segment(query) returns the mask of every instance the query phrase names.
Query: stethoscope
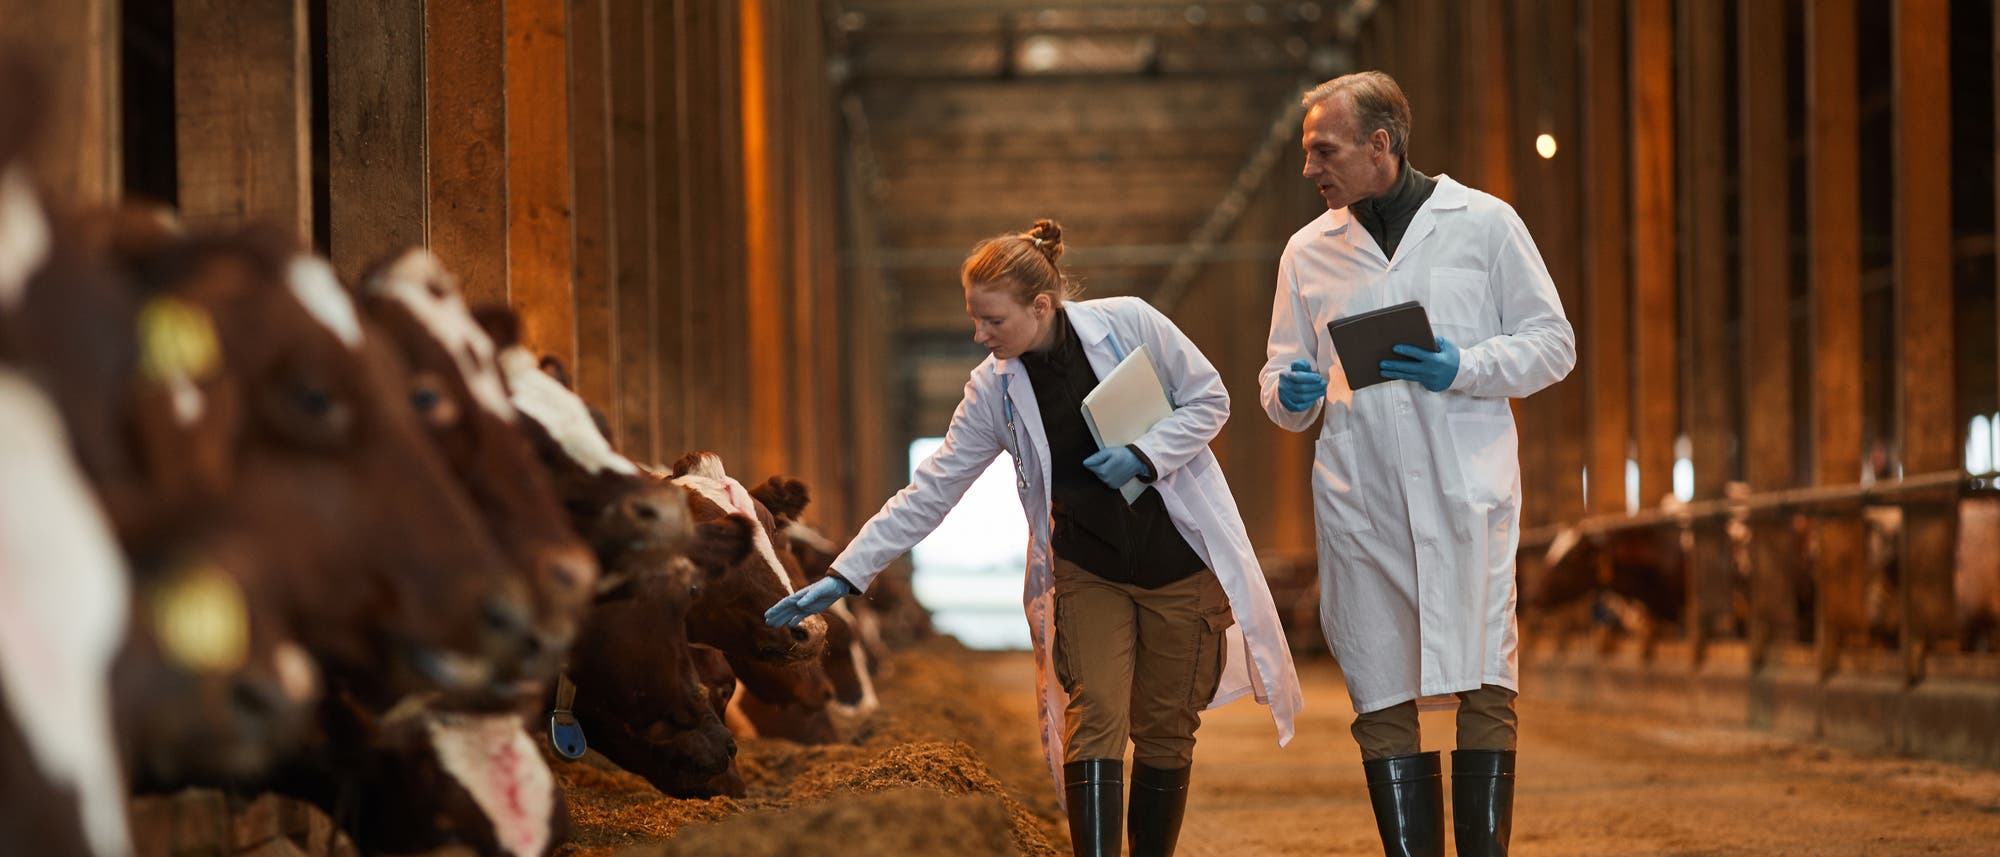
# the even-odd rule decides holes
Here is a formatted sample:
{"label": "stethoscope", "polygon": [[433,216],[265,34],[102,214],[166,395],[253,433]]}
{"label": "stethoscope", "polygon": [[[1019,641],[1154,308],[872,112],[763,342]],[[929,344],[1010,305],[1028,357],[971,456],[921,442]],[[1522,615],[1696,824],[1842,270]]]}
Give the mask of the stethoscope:
{"label": "stethoscope", "polygon": [[[1011,456],[1016,475],[1017,489],[1025,493],[1029,487],[1024,463],[1025,447],[1017,431],[1014,416],[1014,407],[1009,390],[1012,374],[1004,374],[999,377],[1002,383],[1003,419],[1016,451]],[[1110,337],[1115,363],[1123,361],[1126,354],[1114,332]]]}

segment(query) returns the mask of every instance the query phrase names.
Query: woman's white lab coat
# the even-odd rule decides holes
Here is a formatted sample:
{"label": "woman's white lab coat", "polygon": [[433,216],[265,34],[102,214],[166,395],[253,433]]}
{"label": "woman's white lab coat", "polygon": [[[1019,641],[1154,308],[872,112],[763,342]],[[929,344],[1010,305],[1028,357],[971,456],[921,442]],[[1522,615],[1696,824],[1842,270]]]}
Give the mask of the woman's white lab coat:
{"label": "woman's white lab coat", "polygon": [[[1289,741],[1303,699],[1278,616],[1231,492],[1208,445],[1228,417],[1228,396],[1214,367],[1166,317],[1139,298],[1119,297],[1066,304],[1068,316],[1098,377],[1103,378],[1133,349],[1146,345],[1176,410],[1135,443],[1159,471],[1155,485],[1176,528],[1215,572],[1228,596],[1237,623],[1229,629],[1228,659],[1212,708],[1249,694],[1270,707],[1281,746]],[[1016,483],[1030,529],[1024,600],[1037,662],[1041,739],[1052,777],[1060,794],[1066,696],[1053,677],[1054,624],[1049,446],[1032,386],[1021,362],[990,357],[973,370],[941,447],[919,466],[912,481],[864,526],[832,565],[864,591],[878,572],[931,532],[1002,450],[1012,454],[1018,466]]]}

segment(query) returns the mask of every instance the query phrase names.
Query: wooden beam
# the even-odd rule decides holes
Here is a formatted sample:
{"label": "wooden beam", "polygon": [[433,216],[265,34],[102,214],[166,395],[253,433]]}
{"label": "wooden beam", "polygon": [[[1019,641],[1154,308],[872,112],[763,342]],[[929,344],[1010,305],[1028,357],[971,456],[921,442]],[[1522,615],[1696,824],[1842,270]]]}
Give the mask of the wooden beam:
{"label": "wooden beam", "polygon": [[1582,3],[1585,36],[1583,84],[1584,122],[1581,142],[1585,201],[1585,258],[1586,284],[1583,369],[1588,389],[1590,440],[1587,466],[1590,479],[1588,507],[1596,515],[1627,511],[1625,470],[1631,442],[1633,356],[1629,347],[1630,303],[1626,138],[1627,104],[1624,82],[1625,24],[1622,3]]}
{"label": "wooden beam", "polygon": [[[1789,109],[1788,7],[1782,3],[1739,4],[1738,58],[1740,87],[1739,114],[1742,330],[1741,377],[1745,478],[1753,493],[1795,488],[1793,417],[1790,224],[1792,220]],[[1797,639],[1794,578],[1796,567],[1789,519],[1779,514],[1752,519],[1749,634],[1753,664],[1767,664],[1774,645]]]}
{"label": "wooden beam", "polygon": [[749,313],[745,354],[752,378],[763,380],[748,386],[751,421],[747,424],[754,472],[785,472],[793,468],[786,433],[787,402],[791,397],[783,380],[799,367],[786,366],[785,334],[786,290],[781,265],[784,219],[776,193],[779,186],[772,135],[774,94],[769,89],[769,73],[775,64],[768,41],[765,0],[741,0],[738,69],[741,82],[742,162],[746,216],[747,305]]}
{"label": "wooden beam", "polygon": [[[1580,340],[1589,336],[1589,319],[1583,311],[1583,250],[1573,236],[1583,235],[1582,206],[1583,164],[1575,147],[1580,140],[1580,58],[1576,36],[1579,24],[1578,0],[1547,0],[1549,40],[1546,49],[1549,131],[1559,140],[1557,154],[1551,159],[1532,158],[1540,168],[1543,218],[1535,230],[1542,253],[1556,285],[1560,301]],[[1582,476],[1587,463],[1588,424],[1587,381],[1576,374],[1538,395],[1546,401],[1553,423],[1548,461],[1552,476],[1544,502],[1551,520],[1578,520],[1586,513]],[[1532,135],[1516,133],[1513,145],[1518,150],[1529,149]],[[1508,181],[1518,186],[1524,177],[1510,177]]]}
{"label": "wooden beam", "polygon": [[[1903,472],[1915,474],[1953,470],[1960,466],[1951,314],[1953,306],[1951,133],[1950,12],[1948,0],[1899,0],[1892,6],[1896,192],[1894,206],[1898,421]],[[1902,638],[1909,680],[1922,678],[1926,655],[1936,641],[1956,637],[1954,599],[1956,495],[1948,495],[1905,507],[1901,547]]]}
{"label": "wooden beam", "polygon": [[690,169],[687,157],[689,128],[683,78],[694,72],[682,59],[685,21],[682,0],[655,7],[649,37],[653,54],[651,110],[655,131],[651,141],[653,181],[651,244],[656,272],[654,374],[654,407],[658,415],[658,459],[670,461],[702,444],[691,434],[689,390],[693,381],[687,367],[690,339],[713,336],[686,327],[688,305],[704,298],[699,279],[684,275],[685,256],[689,253],[687,219],[699,215],[686,196]]}
{"label": "wooden beam", "polygon": [[566,72],[568,60],[568,9],[566,0],[509,0],[505,5],[505,139],[508,290],[511,304],[522,314],[522,342],[537,353],[558,355],[567,365],[576,363],[575,305],[571,287],[573,254],[571,212],[570,110]]}
{"label": "wooden beam", "polygon": [[843,197],[849,254],[856,264],[841,267],[843,300],[839,302],[840,323],[848,341],[843,409],[852,426],[853,512],[840,525],[850,534],[905,481],[906,472],[896,452],[903,439],[892,431],[889,415],[903,411],[902,389],[891,383],[891,303],[878,258],[879,240],[871,195],[873,159],[871,130],[859,97],[850,93],[841,98],[841,126],[846,142]]}
{"label": "wooden beam", "polygon": [[[1812,286],[1814,482],[1821,485],[1851,484],[1861,472],[1862,355],[1859,235],[1860,230],[1856,12],[1854,0],[1819,0],[1806,8],[1808,271]],[[1865,629],[1865,527],[1858,515],[1821,519],[1816,613],[1818,660],[1823,675],[1834,671],[1844,639]]]}
{"label": "wooden beam", "polygon": [[55,200],[86,205],[112,202],[123,194],[120,104],[120,3],[115,0],[10,0],[8,13],[0,16],[0,50],[21,53],[31,58],[41,71],[48,94],[45,122],[32,163],[39,184]]}
{"label": "wooden beam", "polygon": [[658,443],[658,415],[655,408],[657,332],[656,277],[652,248],[654,207],[652,65],[657,60],[650,37],[653,4],[647,0],[607,0],[609,28],[611,127],[612,218],[615,252],[613,273],[618,331],[616,412],[613,420],[619,446],[632,458],[657,463],[661,453]]}
{"label": "wooden beam", "polygon": [[[1685,417],[1692,450],[1694,500],[1721,499],[1728,483],[1738,477],[1735,446],[1734,374],[1737,367],[1732,331],[1727,194],[1727,21],[1721,0],[1679,0],[1678,53],[1682,73],[1679,97],[1681,178],[1681,264],[1682,316],[1687,322]],[[1708,640],[1728,633],[1732,617],[1734,576],[1731,546],[1725,521],[1707,521],[1695,526],[1695,550],[1688,560],[1688,623],[1698,659],[1704,655]]]}
{"label": "wooden beam", "polygon": [[247,6],[225,0],[175,0],[174,24],[179,208],[190,226],[232,226],[255,220],[271,220],[295,231],[303,243],[312,236],[311,152],[307,14],[305,0],[276,0]]}
{"label": "wooden beam", "polygon": [[618,322],[612,276],[616,255],[611,189],[616,186],[611,144],[611,61],[608,0],[571,0],[569,34],[571,134],[570,155],[573,199],[574,287],[577,356],[572,373],[577,392],[590,404],[608,413],[615,412]]}
{"label": "wooden beam", "polygon": [[509,299],[509,217],[507,198],[509,185],[506,112],[505,21],[498,5],[481,0],[425,0],[425,81],[427,150],[428,238],[432,250],[459,278],[469,302],[506,303]]}
{"label": "wooden beam", "polygon": [[393,0],[350,0],[327,5],[330,257],[339,274],[356,279],[369,266],[401,250],[427,244],[426,127],[424,91],[424,17],[422,5]]}
{"label": "wooden beam", "polygon": [[1671,492],[1675,442],[1679,425],[1677,410],[1675,273],[1674,122],[1673,18],[1671,0],[1632,0],[1631,11],[1630,83],[1631,87],[1632,199],[1633,346],[1636,359],[1634,394],[1640,507],[1651,508]]}

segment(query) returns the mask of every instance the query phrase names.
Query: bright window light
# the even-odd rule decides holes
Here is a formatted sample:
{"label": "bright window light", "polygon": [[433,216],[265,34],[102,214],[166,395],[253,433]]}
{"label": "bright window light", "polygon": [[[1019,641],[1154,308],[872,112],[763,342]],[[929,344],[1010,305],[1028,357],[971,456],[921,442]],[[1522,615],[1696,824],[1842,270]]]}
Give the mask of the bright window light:
{"label": "bright window light", "polygon": [[[917,600],[932,612],[934,626],[974,649],[1027,649],[1031,643],[1022,605],[1028,532],[1026,519],[1018,498],[1012,457],[1004,452],[980,476],[935,531],[912,550],[913,586]],[[908,450],[911,473],[942,445],[942,438],[924,438],[913,442]]]}
{"label": "bright window light", "polygon": [[1993,469],[1993,446],[1992,421],[1986,415],[1979,415],[1971,419],[1965,451],[1965,468],[1968,473],[1983,474]]}

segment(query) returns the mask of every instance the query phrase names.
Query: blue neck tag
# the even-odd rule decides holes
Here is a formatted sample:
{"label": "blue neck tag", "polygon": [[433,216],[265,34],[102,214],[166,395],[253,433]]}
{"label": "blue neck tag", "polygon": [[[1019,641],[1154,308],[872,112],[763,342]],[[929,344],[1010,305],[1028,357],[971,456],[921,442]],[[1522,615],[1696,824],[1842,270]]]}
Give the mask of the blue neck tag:
{"label": "blue neck tag", "polygon": [[550,742],[556,753],[566,759],[575,760],[584,756],[588,748],[583,730],[571,711],[559,709],[552,712],[550,720]]}

